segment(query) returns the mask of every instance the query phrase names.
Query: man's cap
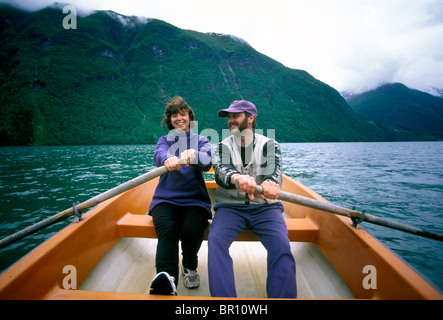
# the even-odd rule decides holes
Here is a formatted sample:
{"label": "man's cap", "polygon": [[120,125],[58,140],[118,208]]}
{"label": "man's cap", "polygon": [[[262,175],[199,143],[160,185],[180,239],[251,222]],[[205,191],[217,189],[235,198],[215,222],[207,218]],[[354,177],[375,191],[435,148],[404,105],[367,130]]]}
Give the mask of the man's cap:
{"label": "man's cap", "polygon": [[257,117],[257,110],[255,105],[251,102],[244,100],[236,100],[231,103],[231,105],[226,109],[222,109],[218,111],[218,116],[222,118],[227,117],[228,117],[229,113],[234,113],[247,112]]}

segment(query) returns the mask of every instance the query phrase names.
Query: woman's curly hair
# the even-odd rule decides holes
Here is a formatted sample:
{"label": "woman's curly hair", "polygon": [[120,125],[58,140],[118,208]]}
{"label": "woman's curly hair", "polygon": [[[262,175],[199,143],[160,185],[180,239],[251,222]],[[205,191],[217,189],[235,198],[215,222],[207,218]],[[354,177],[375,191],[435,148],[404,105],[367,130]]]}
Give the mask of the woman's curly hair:
{"label": "woman's curly hair", "polygon": [[173,130],[174,128],[171,121],[171,117],[175,114],[182,110],[188,112],[189,116],[190,123],[190,127],[192,127],[192,123],[195,119],[195,114],[193,110],[181,96],[176,96],[172,98],[166,106],[163,122],[164,122],[169,130]]}

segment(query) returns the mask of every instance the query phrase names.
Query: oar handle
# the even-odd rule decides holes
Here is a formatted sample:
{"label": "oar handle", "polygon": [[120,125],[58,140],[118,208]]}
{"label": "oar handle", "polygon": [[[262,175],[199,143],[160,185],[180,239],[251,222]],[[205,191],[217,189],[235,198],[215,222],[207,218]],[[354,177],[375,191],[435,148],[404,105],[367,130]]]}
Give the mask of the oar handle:
{"label": "oar handle", "polygon": [[[334,205],[330,203],[317,200],[301,196],[284,191],[280,191],[279,199],[283,201],[289,202],[300,205],[339,215],[346,216],[354,220],[363,218],[362,220],[371,223],[386,227],[433,239],[443,241],[443,235],[428,231],[421,228],[411,226],[375,216],[370,214],[360,212],[358,211]],[[257,186],[256,193],[258,194],[262,194],[263,190],[261,186]]]}

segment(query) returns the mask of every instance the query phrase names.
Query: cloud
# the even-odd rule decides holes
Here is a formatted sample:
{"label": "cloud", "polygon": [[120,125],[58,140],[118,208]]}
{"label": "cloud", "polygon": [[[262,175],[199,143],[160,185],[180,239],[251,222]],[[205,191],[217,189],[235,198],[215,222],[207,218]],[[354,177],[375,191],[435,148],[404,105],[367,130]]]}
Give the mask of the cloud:
{"label": "cloud", "polygon": [[[443,74],[443,48],[442,43],[439,39],[443,37],[443,20],[436,22],[434,12],[429,11],[429,4],[434,5],[436,1],[395,2],[388,1],[392,6],[387,5],[375,7],[375,24],[370,28],[365,30],[364,28],[357,29],[354,35],[354,40],[349,43],[347,54],[336,59],[337,64],[343,68],[355,72],[353,81],[355,90],[359,91],[373,88],[384,82],[401,82],[411,87],[425,90],[432,86],[443,87],[443,79],[439,75]],[[352,89],[351,79],[345,79],[343,86]]]}
{"label": "cloud", "polygon": [[[435,10],[439,1],[374,1],[336,1],[329,3],[322,1],[298,2],[300,11],[293,18],[299,22],[290,24],[298,27],[291,30],[292,41],[288,41],[277,47],[271,55],[290,67],[304,69],[319,79],[340,90],[353,90],[359,92],[372,89],[385,82],[402,82],[411,87],[426,90],[429,86],[443,87],[442,66],[443,41],[439,40],[443,37],[442,9]],[[255,41],[249,41],[253,46]]]}
{"label": "cloud", "polygon": [[[204,0],[145,0],[141,1],[129,0],[65,0],[69,3],[86,10],[111,10],[126,15],[133,15],[161,19],[181,28],[204,32],[212,32],[229,34],[243,39],[258,51],[278,61],[291,68],[305,70],[315,77],[339,90],[353,90],[359,92],[374,88],[383,82],[401,82],[413,88],[425,90],[429,87],[443,88],[443,28],[443,7],[440,0],[333,0],[275,0],[271,1],[251,0],[226,0],[219,2]],[[5,0],[36,10],[53,2],[49,0]]]}

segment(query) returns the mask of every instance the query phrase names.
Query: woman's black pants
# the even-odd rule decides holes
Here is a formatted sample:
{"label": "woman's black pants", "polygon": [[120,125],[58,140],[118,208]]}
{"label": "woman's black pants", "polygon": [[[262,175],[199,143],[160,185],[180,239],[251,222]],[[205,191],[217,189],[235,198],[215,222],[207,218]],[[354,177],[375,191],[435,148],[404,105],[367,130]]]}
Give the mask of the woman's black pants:
{"label": "woman's black pants", "polygon": [[175,278],[175,283],[177,286],[179,274],[179,240],[181,240],[182,256],[182,263],[185,268],[192,270],[196,270],[198,266],[198,252],[201,246],[204,236],[204,232],[208,224],[208,214],[206,210],[200,207],[194,206],[188,207],[175,205],[167,203],[160,203],[152,209],[150,214],[152,215],[155,229],[158,239],[156,258],[156,273],[164,271]]}

